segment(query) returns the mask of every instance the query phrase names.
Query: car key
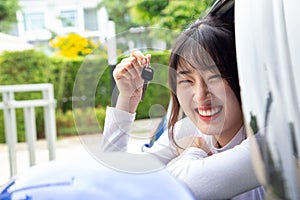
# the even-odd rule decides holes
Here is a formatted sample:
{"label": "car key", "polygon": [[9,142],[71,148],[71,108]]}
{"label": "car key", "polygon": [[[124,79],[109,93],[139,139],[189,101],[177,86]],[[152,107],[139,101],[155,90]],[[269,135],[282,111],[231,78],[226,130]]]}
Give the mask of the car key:
{"label": "car key", "polygon": [[146,90],[148,86],[150,80],[151,81],[153,78],[153,69],[151,67],[149,62],[147,62],[146,66],[143,67],[142,71],[141,76],[144,80],[142,94],[141,100],[143,100],[145,95]]}

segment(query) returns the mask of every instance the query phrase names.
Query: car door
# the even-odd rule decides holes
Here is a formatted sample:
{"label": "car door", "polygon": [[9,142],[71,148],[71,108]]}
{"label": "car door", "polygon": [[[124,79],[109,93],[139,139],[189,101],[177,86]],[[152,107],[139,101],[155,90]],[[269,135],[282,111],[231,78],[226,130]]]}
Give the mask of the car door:
{"label": "car door", "polygon": [[300,199],[299,157],[300,141],[300,114],[299,110],[300,102],[300,88],[299,84],[300,80],[300,56],[298,55],[300,51],[300,18],[297,16],[300,5],[300,1],[296,0],[283,1],[283,0],[245,0],[241,1],[235,1],[235,16],[237,56],[243,107],[246,123],[252,128],[248,133],[260,132],[263,137],[259,140],[253,141],[254,162],[257,173],[261,180],[267,187],[267,199]]}

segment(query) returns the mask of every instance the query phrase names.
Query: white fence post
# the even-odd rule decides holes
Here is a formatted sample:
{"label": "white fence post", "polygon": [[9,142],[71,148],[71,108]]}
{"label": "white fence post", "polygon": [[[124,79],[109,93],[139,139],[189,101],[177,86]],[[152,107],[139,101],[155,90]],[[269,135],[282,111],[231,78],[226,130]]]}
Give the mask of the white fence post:
{"label": "white fence post", "polygon": [[36,164],[35,149],[35,143],[37,138],[36,133],[36,129],[35,112],[34,107],[25,107],[24,110],[24,117],[25,129],[26,139],[28,146],[29,153],[30,159],[30,166],[32,166]]}
{"label": "white fence post", "polygon": [[15,108],[11,107],[10,104],[11,101],[14,101],[14,93],[12,92],[6,91],[5,93],[4,91],[2,98],[3,98],[4,112],[4,118],[5,132],[6,142],[8,146],[9,156],[10,168],[10,172],[11,176],[15,175],[17,171],[16,152],[17,135],[16,122],[16,115]]}
{"label": "white fence post", "polygon": [[51,85],[50,84],[47,90],[43,90],[43,99],[50,101],[48,105],[44,107],[44,111],[45,129],[45,133],[48,144],[49,152],[49,156],[50,160],[54,160],[55,158],[55,149],[56,133],[56,129],[55,110],[55,102],[53,92],[53,86]]}
{"label": "white fence post", "polygon": [[[2,93],[2,98],[3,102],[0,102],[0,109],[3,109],[4,111],[5,132],[6,142],[8,146],[10,166],[10,171],[11,177],[17,173],[16,149],[17,137],[16,108],[24,108],[24,120],[25,126],[26,140],[28,145],[28,149],[30,157],[30,166],[35,165],[36,161],[35,156],[36,128],[35,115],[34,107],[44,107],[44,114],[45,132],[48,145],[49,153],[49,160],[54,160],[55,158],[56,125],[55,112],[55,108],[56,102],[54,98],[53,89],[53,84],[27,84],[23,85],[14,85],[0,86],[0,93]],[[43,99],[35,100],[26,100],[18,101],[14,99],[14,92],[29,92],[32,91],[42,91]]]}

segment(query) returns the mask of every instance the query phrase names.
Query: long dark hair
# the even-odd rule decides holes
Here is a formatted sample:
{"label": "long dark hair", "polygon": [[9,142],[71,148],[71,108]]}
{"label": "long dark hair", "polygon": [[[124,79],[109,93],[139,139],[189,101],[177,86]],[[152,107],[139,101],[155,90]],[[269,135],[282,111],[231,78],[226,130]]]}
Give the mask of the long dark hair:
{"label": "long dark hair", "polygon": [[203,67],[208,68],[211,66],[217,67],[221,75],[228,83],[231,88],[234,92],[239,102],[241,103],[240,90],[237,67],[235,43],[234,22],[221,20],[216,17],[211,17],[207,16],[201,20],[199,20],[194,23],[184,32],[178,37],[173,46],[169,62],[169,85],[171,93],[172,107],[170,117],[168,124],[170,140],[175,143],[173,129],[175,124],[178,120],[180,112],[180,105],[176,93],[177,86],[176,81],[176,72],[178,67],[183,65],[187,62],[189,66],[196,68]]}

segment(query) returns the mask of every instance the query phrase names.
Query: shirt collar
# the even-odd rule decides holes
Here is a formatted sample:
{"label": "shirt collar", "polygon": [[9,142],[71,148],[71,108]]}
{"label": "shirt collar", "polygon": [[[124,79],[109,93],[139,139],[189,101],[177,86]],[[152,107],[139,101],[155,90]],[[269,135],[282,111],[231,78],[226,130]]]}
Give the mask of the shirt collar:
{"label": "shirt collar", "polygon": [[242,126],[236,135],[231,139],[229,143],[228,143],[224,146],[220,148],[215,147],[213,144],[216,144],[217,141],[216,141],[215,137],[210,137],[213,138],[209,141],[211,141],[211,144],[210,144],[212,148],[212,150],[216,153],[224,151],[230,149],[239,144],[245,139],[246,139],[246,134],[244,128],[244,126]]}

